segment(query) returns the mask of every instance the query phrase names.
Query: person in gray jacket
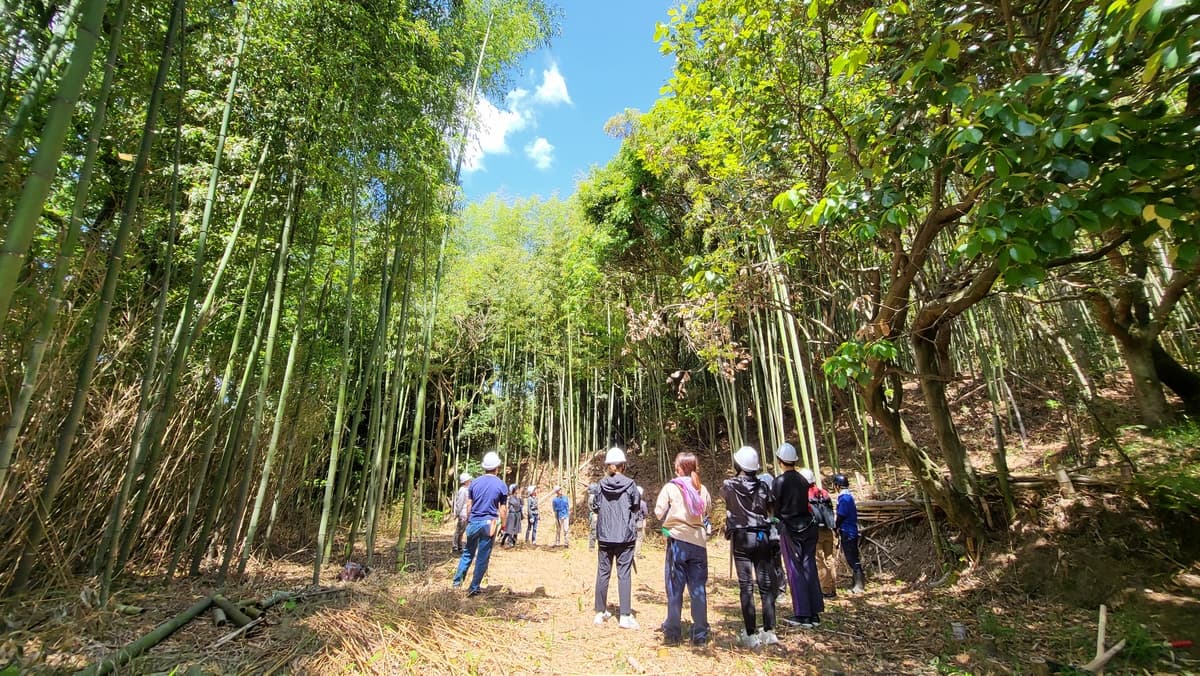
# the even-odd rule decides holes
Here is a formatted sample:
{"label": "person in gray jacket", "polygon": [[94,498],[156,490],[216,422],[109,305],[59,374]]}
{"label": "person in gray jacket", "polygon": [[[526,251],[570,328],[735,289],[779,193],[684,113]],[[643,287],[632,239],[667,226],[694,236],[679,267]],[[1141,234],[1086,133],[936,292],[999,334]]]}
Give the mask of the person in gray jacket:
{"label": "person in gray jacket", "polygon": [[612,615],[607,609],[607,593],[612,571],[612,563],[616,560],[620,608],[619,627],[638,630],[639,626],[633,616],[631,608],[631,572],[637,535],[635,526],[640,507],[640,500],[635,482],[624,474],[626,458],[622,449],[613,446],[607,453],[605,459],[608,475],[599,483],[599,491],[591,500],[590,509],[596,516],[596,536],[598,547],[598,564],[595,588],[595,624],[601,624]]}
{"label": "person in gray jacket", "polygon": [[459,477],[460,487],[456,493],[452,505],[452,512],[456,522],[453,543],[453,553],[461,553],[463,548],[463,538],[469,518],[469,510],[468,491],[472,476],[464,471]]}

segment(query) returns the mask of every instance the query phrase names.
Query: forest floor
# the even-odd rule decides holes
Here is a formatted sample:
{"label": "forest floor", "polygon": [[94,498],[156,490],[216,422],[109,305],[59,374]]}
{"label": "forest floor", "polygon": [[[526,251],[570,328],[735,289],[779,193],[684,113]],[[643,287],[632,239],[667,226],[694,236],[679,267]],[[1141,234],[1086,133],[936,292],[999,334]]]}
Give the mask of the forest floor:
{"label": "forest floor", "polygon": [[[1115,446],[1085,436],[1073,448],[1063,440],[1071,424],[1043,393],[1022,398],[1045,404],[1026,408],[1027,443],[1012,442],[1008,460],[1014,473],[1051,476],[1055,466],[1075,469],[1099,480],[1064,498],[1054,486],[1017,493],[1017,516],[1006,531],[989,542],[973,564],[945,574],[937,564],[929,524],[919,517],[871,528],[863,547],[869,581],[865,595],[838,592],[816,629],[779,629],[781,644],[752,651],[734,646],[741,625],[736,580],[729,577],[728,543],[718,536],[709,545],[709,617],[714,637],[707,647],[665,647],[656,629],[665,616],[662,538],[650,529],[634,578],[633,606],[640,630],[619,630],[615,618],[598,627],[592,623],[596,555],[586,548],[586,522],[575,524],[571,547],[523,546],[494,552],[484,594],[471,598],[449,584],[457,559],[451,552],[451,524],[427,519],[420,540],[409,545],[409,569],[396,574],[391,545],[381,541],[375,571],[363,581],[338,582],[339,561],[323,569],[319,596],[275,606],[253,632],[216,646],[233,628],[214,626],[207,613],[117,671],[121,673],[261,674],[428,673],[593,673],[948,674],[1045,673],[1041,665],[1082,665],[1094,657],[1099,606],[1108,607],[1107,645],[1126,640],[1107,673],[1200,673],[1200,648],[1167,646],[1171,642],[1200,642],[1200,540],[1195,539],[1200,460],[1200,426],[1164,439],[1145,438],[1116,415],[1106,417],[1120,446],[1139,463],[1137,483],[1124,476]],[[87,667],[148,632],[218,588],[210,576],[166,581],[148,571],[144,577],[126,576],[112,601],[143,609],[135,616],[96,607],[90,579],[56,578],[39,593],[0,603],[0,673],[68,673]],[[272,558],[253,559],[245,579],[219,588],[231,600],[261,599],[278,590],[311,590],[311,551],[302,547],[312,534],[296,533]],[[875,441],[875,493],[859,498],[911,495],[907,472]],[[1153,477],[1191,477],[1191,516],[1147,501]],[[965,423],[962,431],[972,447],[987,449],[990,425]],[[959,402],[970,421],[986,420],[978,393]],[[657,476],[653,461],[631,456],[631,476]],[[952,558],[964,552],[952,533],[943,529]],[[542,519],[542,542],[553,539],[552,519]],[[989,469],[990,457],[981,451],[972,458],[978,468]],[[704,480],[715,492],[721,471],[710,471]],[[596,467],[584,467],[579,485],[595,477]],[[609,606],[616,614],[616,581],[609,589]],[[956,640],[951,623],[962,623],[966,637]],[[786,596],[779,613],[791,614]],[[656,488],[646,480],[649,503]]]}
{"label": "forest floor", "polygon": [[[217,628],[203,615],[118,673],[232,674],[455,673],[690,673],[849,674],[1032,673],[1038,661],[1082,665],[1094,655],[1097,610],[1032,592],[1011,567],[980,565],[956,577],[905,581],[890,573],[886,559],[871,566],[867,593],[855,596],[842,591],[828,604],[819,629],[779,629],[781,644],[752,651],[734,646],[741,627],[736,580],[729,577],[727,543],[718,537],[709,544],[709,615],[714,637],[707,647],[665,647],[656,628],[665,616],[662,539],[649,536],[634,577],[633,606],[640,630],[620,630],[615,617],[599,627],[593,624],[595,557],[578,527],[570,548],[523,545],[494,552],[482,596],[470,597],[449,585],[456,561],[450,550],[450,529],[436,523],[424,537],[420,547],[429,566],[416,573],[374,572],[361,582],[336,582],[337,567],[327,567],[322,586],[339,591],[271,609],[266,626],[217,648],[212,645],[232,628]],[[0,661],[21,653],[22,672],[69,672],[83,667],[147,632],[211,591],[202,579],[169,583],[149,579],[123,589],[116,600],[145,609],[137,617],[90,609],[79,597],[41,598],[32,611],[45,614],[35,628],[8,633]],[[1163,641],[1200,638],[1200,566],[1112,596],[1121,602],[1109,612],[1109,645],[1124,637],[1128,649],[1110,666],[1109,673],[1196,672],[1200,667],[1200,652],[1165,649]],[[244,585],[224,588],[229,599],[260,598],[275,590],[303,588],[312,573],[308,564],[279,559],[255,564]],[[903,538],[892,538],[890,556],[903,556]],[[1055,554],[1064,567],[1085,552]],[[953,621],[966,626],[965,640],[953,638]],[[615,580],[609,591],[609,606],[616,615],[617,592]]]}

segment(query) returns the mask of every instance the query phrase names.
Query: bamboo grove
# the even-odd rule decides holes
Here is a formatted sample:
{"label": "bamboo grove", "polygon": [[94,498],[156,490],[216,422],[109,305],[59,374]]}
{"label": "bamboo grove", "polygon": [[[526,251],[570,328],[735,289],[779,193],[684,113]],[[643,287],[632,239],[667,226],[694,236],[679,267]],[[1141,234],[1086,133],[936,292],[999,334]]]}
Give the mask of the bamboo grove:
{"label": "bamboo grove", "polygon": [[[419,517],[443,506],[458,474],[496,447],[511,481],[563,483],[579,498],[579,479],[593,453],[618,442],[663,479],[681,447],[717,456],[746,442],[768,449],[792,440],[811,466],[874,474],[873,453],[882,442],[911,470],[913,484],[974,544],[1005,524],[1012,504],[989,505],[980,471],[989,463],[1003,491],[1006,444],[1025,442],[1029,395],[1061,411],[1070,452],[1082,455],[1081,427],[1113,436],[1105,392],[1128,382],[1139,420],[1151,429],[1200,412],[1200,361],[1195,348],[1200,81],[1197,15],[1182,1],[944,3],[710,0],[673,9],[655,36],[676,67],[661,99],[646,113],[628,110],[607,125],[622,147],[607,165],[593,168],[571,199],[491,200],[464,206],[455,186],[476,93],[501,94],[521,57],[554,37],[556,8],[532,0],[263,3],[5,0],[0,181],[0,357],[6,402],[0,468],[1,585],[11,594],[73,574],[96,576],[103,595],[131,567],[163,574],[243,575],[252,556],[299,549],[314,552],[314,575],[364,544],[369,560],[394,540],[397,566],[420,544]],[[985,391],[993,427],[988,448],[968,447],[956,385]]]}

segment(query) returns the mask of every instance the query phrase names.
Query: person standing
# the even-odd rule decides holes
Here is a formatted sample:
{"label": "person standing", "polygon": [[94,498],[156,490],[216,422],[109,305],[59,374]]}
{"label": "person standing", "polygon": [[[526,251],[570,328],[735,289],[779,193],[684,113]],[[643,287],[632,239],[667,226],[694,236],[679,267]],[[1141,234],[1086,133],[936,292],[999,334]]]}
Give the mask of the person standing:
{"label": "person standing", "polygon": [[810,468],[803,468],[798,472],[810,482],[809,497],[810,508],[813,513],[818,531],[816,561],[821,592],[825,599],[836,598],[837,554],[835,540],[835,519],[832,501],[828,492],[823,489]]}
{"label": "person standing", "polygon": [[455,519],[455,530],[453,544],[453,552],[457,554],[461,553],[463,549],[463,538],[469,518],[468,503],[468,488],[472,478],[469,473],[464,472],[459,476],[460,486],[455,495],[452,505],[452,513]]}
{"label": "person standing", "polygon": [[852,570],[853,580],[852,593],[861,593],[865,591],[865,573],[861,563],[859,551],[859,534],[857,520],[857,509],[855,500],[850,490],[848,478],[843,474],[838,474],[833,477],[834,487],[839,490],[836,511],[836,524],[842,551],[847,563]]}
{"label": "person standing", "polygon": [[640,550],[643,543],[648,512],[647,504],[644,498],[644,489],[639,485],[637,487],[639,506],[638,515],[635,524],[637,531],[636,542],[634,550],[634,558],[640,558]]}
{"label": "person standing", "polygon": [[506,541],[509,547],[515,547],[521,534],[523,501],[520,496],[516,483],[509,485],[508,510],[507,519],[505,524],[504,533],[502,540],[502,546]]}
{"label": "person standing", "polygon": [[564,546],[569,546],[569,516],[570,512],[568,499],[563,494],[562,488],[559,485],[554,488],[555,497],[552,502],[552,507],[555,515],[556,523],[556,537],[555,546],[559,546],[560,542]]}
{"label": "person standing", "polygon": [[[776,584],[776,601],[786,590],[786,580],[780,550],[780,529],[777,514],[772,516],[769,538],[772,547],[773,555],[772,561],[774,574],[773,578]],[[764,470],[757,477],[760,482],[764,484],[768,492],[772,494],[772,502],[774,502],[773,487],[774,476]]]}
{"label": "person standing", "polygon": [[[733,454],[735,476],[722,482],[721,493],[727,508],[726,534],[729,539],[739,585],[741,608],[744,628],[738,638],[738,645],[749,648],[779,643],[775,630],[775,601],[777,586],[774,579],[777,550],[770,538],[770,518],[774,502],[772,491],[754,474],[760,469],[759,456],[756,449],[745,445]],[[756,580],[762,607],[762,632],[756,631],[756,616],[753,595]]]}
{"label": "person standing", "polygon": [[537,531],[539,520],[539,512],[536,486],[528,486],[527,511],[527,524],[525,540],[527,544],[531,544],[536,545]]}
{"label": "person standing", "polygon": [[810,484],[796,469],[798,454],[791,444],[783,443],[775,454],[785,470],[774,479],[773,490],[780,526],[780,539],[784,565],[792,598],[794,615],[781,621],[794,626],[811,628],[819,625],[819,615],[824,609],[815,557],[818,535],[808,499]]}
{"label": "person standing", "polygon": [[665,485],[659,492],[655,508],[656,517],[662,522],[667,541],[665,565],[665,581],[668,607],[667,617],[662,626],[665,643],[678,644],[682,636],[681,619],[684,587],[688,589],[692,621],[691,640],[694,645],[705,645],[709,638],[706,589],[708,570],[705,523],[711,506],[711,499],[707,488],[702,484],[695,455],[686,452],[676,455],[674,466],[677,476]]}
{"label": "person standing", "polygon": [[480,593],[480,584],[486,574],[495,539],[500,530],[500,525],[507,517],[507,488],[497,474],[501,462],[497,453],[493,451],[485,454],[481,464],[485,474],[471,483],[468,492],[468,503],[469,521],[466,531],[466,547],[463,552],[451,586],[460,588],[468,570],[474,560],[475,567],[468,590],[468,596],[474,596]]}
{"label": "person standing", "polygon": [[614,446],[606,453],[605,462],[608,475],[600,482],[598,497],[595,503],[597,518],[596,538],[598,545],[598,561],[595,591],[595,624],[601,624],[612,615],[607,609],[607,594],[614,559],[616,562],[620,608],[619,627],[638,630],[639,626],[633,616],[631,608],[631,575],[636,537],[635,524],[639,507],[639,498],[634,481],[624,474],[626,459],[623,449]]}
{"label": "person standing", "polygon": [[591,552],[595,547],[597,532],[597,516],[599,492],[599,484],[594,482],[588,485],[589,504],[589,532],[588,548]]}

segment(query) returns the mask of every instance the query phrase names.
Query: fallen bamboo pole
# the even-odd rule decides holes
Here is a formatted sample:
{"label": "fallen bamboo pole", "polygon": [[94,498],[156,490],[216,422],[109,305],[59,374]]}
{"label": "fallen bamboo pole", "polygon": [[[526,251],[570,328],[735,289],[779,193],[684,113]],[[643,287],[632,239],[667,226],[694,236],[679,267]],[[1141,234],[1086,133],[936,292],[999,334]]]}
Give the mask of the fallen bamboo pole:
{"label": "fallen bamboo pole", "polygon": [[88,668],[78,672],[79,676],[98,676],[112,672],[125,663],[135,658],[164,640],[176,631],[207,610],[214,603],[211,596],[199,600],[190,607],[170,620],[161,624],[148,634],[126,646],[110,657]]}
{"label": "fallen bamboo pole", "polygon": [[218,594],[212,597],[212,602],[221,609],[229,620],[238,627],[244,626],[250,622],[251,618],[241,611],[237,606],[222,595]]}

